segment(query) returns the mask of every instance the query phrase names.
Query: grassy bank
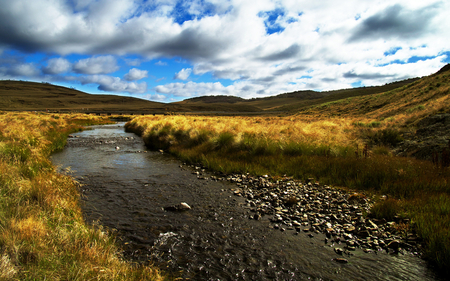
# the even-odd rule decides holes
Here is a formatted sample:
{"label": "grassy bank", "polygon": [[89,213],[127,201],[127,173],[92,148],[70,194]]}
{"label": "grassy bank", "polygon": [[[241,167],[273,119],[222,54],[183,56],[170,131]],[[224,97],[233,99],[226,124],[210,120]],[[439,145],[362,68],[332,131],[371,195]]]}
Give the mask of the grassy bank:
{"label": "grassy bank", "polygon": [[113,237],[101,227],[88,226],[84,223],[79,205],[79,196],[77,184],[71,177],[59,174],[49,160],[50,153],[64,147],[68,133],[81,130],[81,125],[105,123],[109,121],[100,117],[84,115],[66,114],[57,115],[25,113],[0,113],[0,280],[162,280],[158,270],[150,267],[137,267],[121,259],[120,250],[116,245]]}
{"label": "grassy bank", "polygon": [[409,227],[413,227],[426,243],[426,258],[443,270],[448,270],[450,263],[450,169],[437,167],[429,162],[391,156],[387,145],[398,140],[399,136],[391,123],[383,121],[349,118],[336,118],[318,119],[306,116],[288,117],[225,117],[143,116],[134,119],[126,124],[126,129],[143,136],[147,146],[156,149],[164,149],[191,163],[201,163],[208,168],[226,173],[249,173],[257,175],[267,174],[292,176],[300,179],[313,178],[327,184],[371,192],[376,195],[388,195],[392,200],[382,201],[373,208],[373,215],[390,219],[397,214],[411,218],[412,223]]}

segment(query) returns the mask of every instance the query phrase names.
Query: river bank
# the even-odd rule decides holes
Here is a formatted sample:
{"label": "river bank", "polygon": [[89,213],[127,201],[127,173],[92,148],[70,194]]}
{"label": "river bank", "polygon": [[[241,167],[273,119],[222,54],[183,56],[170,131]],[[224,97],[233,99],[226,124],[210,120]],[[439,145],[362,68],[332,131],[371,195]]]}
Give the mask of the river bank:
{"label": "river bank", "polygon": [[[249,182],[259,183],[263,181],[258,178],[227,177],[215,175],[199,167],[191,167],[164,153],[157,151],[147,151],[141,139],[117,126],[108,126],[73,135],[64,151],[54,156],[52,161],[59,162],[60,167],[70,166],[82,184],[83,197],[82,208],[86,221],[101,224],[116,232],[125,256],[130,259],[145,264],[150,262],[158,265],[173,277],[207,280],[215,279],[228,280],[349,280],[416,280],[418,276],[423,280],[436,280],[436,276],[427,267],[423,260],[406,251],[393,254],[375,249],[370,253],[365,253],[362,248],[355,247],[355,251],[350,250],[341,231],[334,223],[330,222],[339,233],[332,233],[325,244],[326,234],[316,233],[312,227],[322,227],[314,225],[316,217],[306,211],[294,220],[301,224],[299,233],[293,220],[282,205],[276,206],[273,198],[265,204],[273,206],[274,214],[270,214],[271,207],[267,206],[267,214],[258,213],[258,203],[251,200],[271,195],[255,194],[258,189]],[[274,189],[280,201],[288,190],[281,187],[299,183],[278,178],[279,190]],[[182,212],[168,211],[170,206],[186,202],[192,208]],[[305,232],[304,213],[308,218],[310,228],[309,232]],[[308,190],[308,197],[313,196],[313,190]],[[267,185],[272,180],[263,177]],[[252,192],[246,190],[245,185],[252,188]],[[296,195],[306,197],[306,193]],[[321,212],[316,212],[319,220]]]}
{"label": "river bank", "polygon": [[57,115],[41,113],[13,112],[0,112],[0,280],[158,280],[164,279],[155,267],[139,267],[124,259],[112,236],[102,226],[86,225],[79,204],[80,195],[77,184],[72,177],[60,174],[49,159],[51,153],[64,147],[68,133],[82,131],[82,125],[111,123],[107,118],[77,114],[65,114]]}

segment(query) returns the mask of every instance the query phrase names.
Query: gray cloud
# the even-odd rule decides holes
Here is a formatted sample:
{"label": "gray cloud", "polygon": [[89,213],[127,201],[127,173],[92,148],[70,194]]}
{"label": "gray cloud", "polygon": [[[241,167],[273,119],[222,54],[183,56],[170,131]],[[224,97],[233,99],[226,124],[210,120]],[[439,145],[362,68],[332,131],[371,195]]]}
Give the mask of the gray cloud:
{"label": "gray cloud", "polygon": [[303,71],[307,69],[308,68],[301,66],[297,66],[299,67],[289,67],[283,68],[274,72],[274,75],[279,76],[281,76],[290,73]]}
{"label": "gray cloud", "polygon": [[262,57],[261,60],[266,61],[277,61],[289,59],[293,57],[295,57],[300,53],[301,49],[301,48],[298,44],[294,44],[282,51],[278,52]]}
{"label": "gray cloud", "polygon": [[158,44],[152,48],[153,51],[170,57],[180,56],[189,59],[197,59],[201,58],[206,59],[210,59],[215,57],[229,46],[231,43],[218,36],[200,31],[198,28],[188,28],[183,30],[180,34],[172,37],[165,41]]}
{"label": "gray cloud", "polygon": [[353,71],[348,71],[350,72],[345,72],[343,75],[344,78],[354,78],[370,80],[375,79],[385,78],[392,77],[392,75],[388,75],[377,73],[366,73],[358,74]]}
{"label": "gray cloud", "polygon": [[40,71],[37,69],[35,65],[30,63],[25,63],[27,64],[23,64],[15,65],[7,70],[7,75],[23,77],[36,77],[40,75]]}
{"label": "gray cloud", "polygon": [[439,5],[433,5],[417,10],[408,10],[399,4],[396,4],[362,21],[351,36],[349,41],[356,41],[368,39],[385,38],[411,38],[419,35],[426,31],[431,21],[435,14],[435,10]]}

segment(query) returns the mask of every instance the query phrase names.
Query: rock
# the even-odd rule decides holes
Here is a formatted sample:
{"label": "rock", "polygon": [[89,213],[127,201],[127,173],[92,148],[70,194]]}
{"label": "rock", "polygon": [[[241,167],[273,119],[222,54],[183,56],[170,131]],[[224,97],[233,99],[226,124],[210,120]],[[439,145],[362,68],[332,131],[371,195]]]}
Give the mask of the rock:
{"label": "rock", "polygon": [[348,260],[343,258],[334,258],[333,260],[339,263],[343,263],[344,264],[348,263]]}
{"label": "rock", "polygon": [[341,248],[335,248],[334,250],[337,254],[342,255],[344,252],[345,251]]}
{"label": "rock", "polygon": [[400,241],[396,240],[391,241],[389,244],[388,242],[387,248],[392,249],[396,251],[400,248],[401,244]]}
{"label": "rock", "polygon": [[191,209],[191,208],[187,203],[183,202],[180,203],[180,204],[172,206],[164,207],[164,210],[169,211],[186,211]]}
{"label": "rock", "polygon": [[[324,234],[328,243],[346,243],[345,247],[346,251],[334,250],[343,254],[351,254],[348,250],[352,251],[358,248],[364,249],[371,248],[375,250],[386,249],[396,251],[400,248],[409,248],[413,251],[417,251],[417,245],[420,241],[413,236],[411,238],[412,245],[408,245],[399,238],[394,236],[395,230],[394,223],[381,219],[370,219],[363,216],[372,206],[371,199],[359,194],[353,196],[341,190],[318,184],[312,179],[305,183],[286,177],[276,180],[269,176],[260,176],[256,177],[249,175],[234,174],[230,175],[222,175],[224,180],[228,180],[239,187],[231,190],[235,195],[243,198],[251,213],[248,218],[256,220],[267,214],[273,228],[281,230],[295,230],[297,235],[302,231],[309,235]],[[392,240],[398,240],[397,245]],[[200,166],[195,168],[200,171]],[[388,247],[389,242],[393,243]]]}

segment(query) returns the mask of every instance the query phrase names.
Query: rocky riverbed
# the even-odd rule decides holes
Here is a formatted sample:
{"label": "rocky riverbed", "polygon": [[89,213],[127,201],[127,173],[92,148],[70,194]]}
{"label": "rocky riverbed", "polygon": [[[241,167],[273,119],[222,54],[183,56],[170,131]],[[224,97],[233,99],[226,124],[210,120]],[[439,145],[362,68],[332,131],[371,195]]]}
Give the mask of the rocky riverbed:
{"label": "rocky riverbed", "polygon": [[[392,254],[407,254],[421,255],[421,240],[413,232],[409,231],[410,220],[398,218],[394,221],[381,220],[367,217],[373,204],[372,200],[361,193],[354,193],[323,185],[310,178],[306,183],[288,177],[278,178],[273,178],[267,175],[256,176],[236,174],[234,175],[211,176],[209,180],[220,181],[228,181],[236,184],[236,188],[232,189],[233,195],[245,198],[246,202],[245,206],[249,211],[248,219],[259,220],[265,217],[269,219],[271,223],[270,228],[281,231],[293,231],[297,235],[322,236],[324,244],[334,248],[335,253],[344,256],[350,256],[358,249],[366,253],[386,252]],[[208,179],[201,174],[206,170],[198,166],[191,166],[200,180]],[[346,258],[335,258],[336,261],[346,263]]]}

